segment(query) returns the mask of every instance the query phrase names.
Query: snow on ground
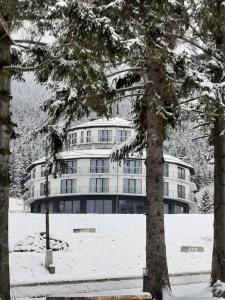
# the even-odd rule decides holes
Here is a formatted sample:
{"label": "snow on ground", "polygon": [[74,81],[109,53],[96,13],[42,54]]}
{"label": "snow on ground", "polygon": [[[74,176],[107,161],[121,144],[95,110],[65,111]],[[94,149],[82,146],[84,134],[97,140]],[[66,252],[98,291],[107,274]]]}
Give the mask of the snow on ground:
{"label": "snow on ground", "polygon": [[11,198],[13,197],[9,198],[9,211],[12,212],[23,212],[24,210],[24,203],[23,199],[17,198]]}
{"label": "snow on ground", "polygon": [[[9,226],[10,232],[9,239],[11,280],[12,284],[21,284],[43,282],[70,281],[106,278],[135,277],[142,277],[142,270],[145,266],[145,215],[103,215],[91,214],[87,215],[71,214],[64,215],[58,214],[50,215],[50,229],[51,237],[68,242],[69,248],[65,251],[60,251],[54,252],[54,263],[56,268],[56,272],[53,276],[47,272],[44,267],[44,252],[13,252],[15,245],[20,241],[26,240],[28,236],[45,231],[44,227],[45,216],[41,214],[10,213],[9,218]],[[183,215],[165,215],[166,239],[169,271],[171,274],[209,271],[211,263],[213,215],[191,215],[185,214]],[[180,252],[181,246],[204,246],[204,252]],[[74,228],[95,228],[97,233],[73,233]]]}

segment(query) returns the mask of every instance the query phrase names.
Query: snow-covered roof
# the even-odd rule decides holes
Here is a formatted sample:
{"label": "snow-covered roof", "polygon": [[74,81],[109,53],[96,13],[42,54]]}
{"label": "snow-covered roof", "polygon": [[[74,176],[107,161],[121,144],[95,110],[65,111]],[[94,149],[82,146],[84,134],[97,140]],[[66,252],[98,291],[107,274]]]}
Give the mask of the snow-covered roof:
{"label": "snow-covered roof", "polygon": [[117,117],[113,118],[111,118],[109,119],[105,118],[97,119],[84,123],[78,125],[70,129],[71,130],[82,128],[91,127],[111,127],[109,126],[116,127],[131,127],[131,121],[130,121]]}
{"label": "snow-covered roof", "polygon": [[177,164],[185,166],[190,169],[194,169],[192,168],[194,167],[188,164],[182,160],[170,155],[164,154],[164,158],[165,162]]}
{"label": "snow-covered roof", "polygon": [[[109,158],[112,153],[112,149],[82,149],[78,150],[68,151],[61,152],[61,157],[65,159],[75,159],[94,158],[102,157]],[[193,167],[182,160],[172,156],[165,154],[164,153],[164,158],[165,162],[177,164],[188,168],[193,171]],[[145,159],[146,155],[144,150],[142,156],[141,156],[137,153],[133,153],[131,157],[136,158],[140,158]],[[33,164],[29,167],[45,162],[45,158],[42,158],[38,160],[32,163]]]}

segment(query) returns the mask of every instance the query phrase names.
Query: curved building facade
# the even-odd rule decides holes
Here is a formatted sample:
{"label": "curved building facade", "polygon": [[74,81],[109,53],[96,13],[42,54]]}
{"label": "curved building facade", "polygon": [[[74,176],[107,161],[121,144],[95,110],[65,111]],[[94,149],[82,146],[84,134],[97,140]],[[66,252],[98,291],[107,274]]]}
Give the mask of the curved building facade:
{"label": "curved building facade", "polygon": [[[145,154],[142,155],[134,154],[127,159],[120,162],[111,162],[110,157],[112,152],[112,148],[122,143],[135,133],[130,122],[120,118],[107,119],[99,119],[76,126],[70,129],[69,136],[69,145],[67,150],[61,153],[65,166],[63,174],[55,179],[49,175],[49,205],[50,213],[144,213],[144,209],[146,196],[145,163]],[[194,173],[194,168],[181,160],[168,155],[164,155],[164,213],[188,213],[195,210],[195,204],[193,194],[196,188],[195,184],[191,181],[191,177]],[[33,213],[45,213],[44,195],[45,175],[45,159],[43,158],[32,163],[28,169],[28,174],[26,178],[24,199],[27,208]]]}

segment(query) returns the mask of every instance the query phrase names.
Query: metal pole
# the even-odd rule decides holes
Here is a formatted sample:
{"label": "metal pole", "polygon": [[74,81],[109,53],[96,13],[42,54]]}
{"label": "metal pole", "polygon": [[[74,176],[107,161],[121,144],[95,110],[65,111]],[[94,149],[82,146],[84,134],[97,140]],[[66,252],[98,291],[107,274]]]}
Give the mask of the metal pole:
{"label": "metal pole", "polygon": [[49,195],[48,178],[49,174],[48,165],[47,152],[46,154],[46,159],[45,166],[46,164],[45,171],[45,209],[46,227],[46,250],[48,250],[50,249],[49,232],[49,200],[48,202]]}

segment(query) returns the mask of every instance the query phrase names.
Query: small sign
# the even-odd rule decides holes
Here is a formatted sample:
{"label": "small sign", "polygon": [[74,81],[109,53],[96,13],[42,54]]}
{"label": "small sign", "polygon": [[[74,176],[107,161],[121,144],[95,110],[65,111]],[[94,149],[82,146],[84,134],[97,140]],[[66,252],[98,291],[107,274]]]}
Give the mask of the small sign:
{"label": "small sign", "polygon": [[204,247],[188,246],[181,246],[181,250],[179,251],[184,252],[204,252]]}
{"label": "small sign", "polygon": [[73,228],[73,233],[96,233],[96,229],[94,228],[75,228],[74,230]]}

